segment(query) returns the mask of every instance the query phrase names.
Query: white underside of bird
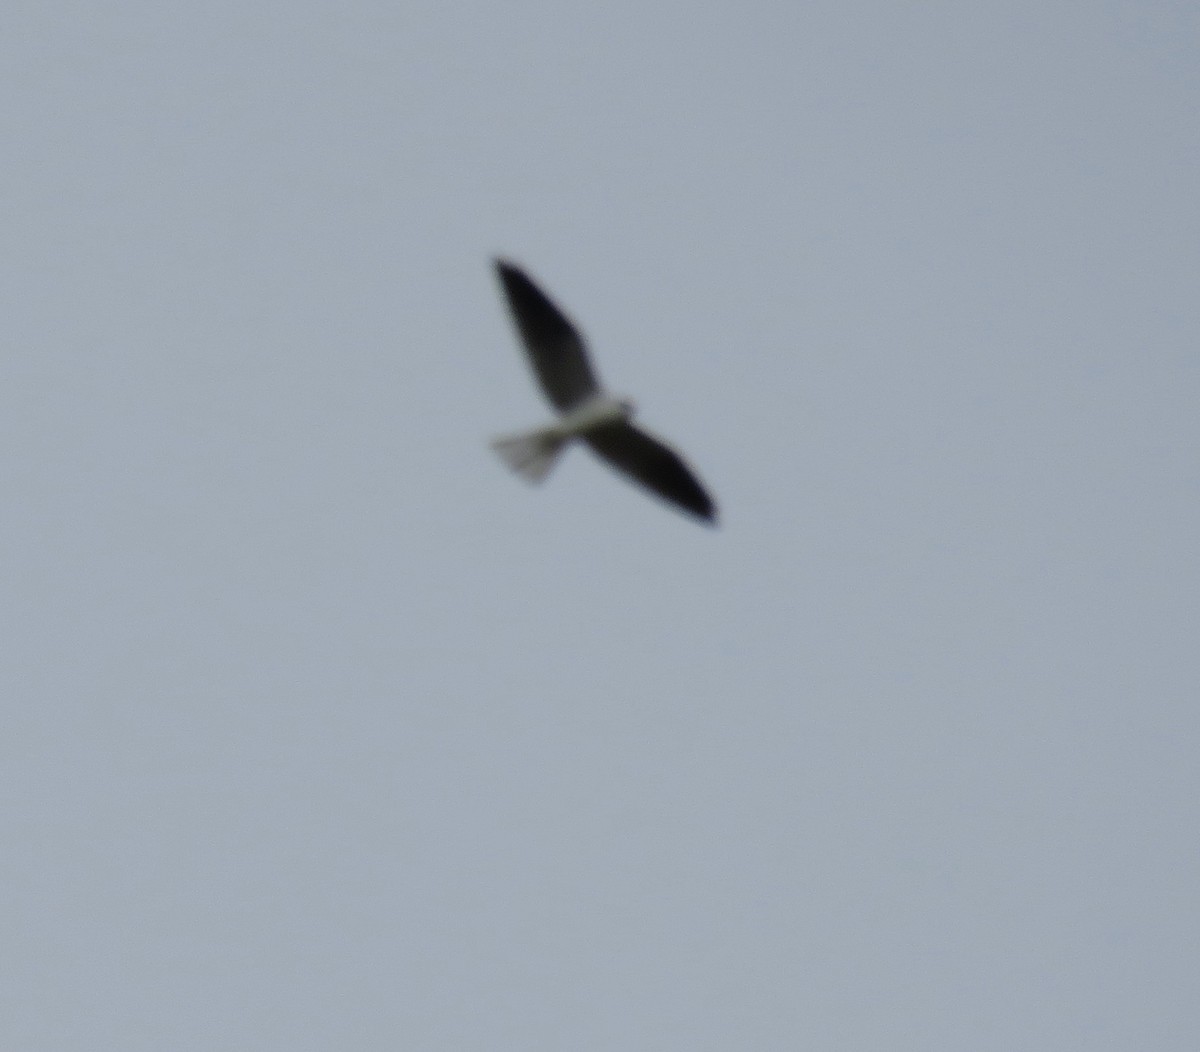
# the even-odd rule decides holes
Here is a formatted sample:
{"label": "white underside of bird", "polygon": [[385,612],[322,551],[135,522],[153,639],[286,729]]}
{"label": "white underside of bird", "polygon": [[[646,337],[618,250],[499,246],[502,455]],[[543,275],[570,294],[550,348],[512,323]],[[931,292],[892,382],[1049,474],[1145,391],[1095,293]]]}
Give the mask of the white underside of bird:
{"label": "white underside of bird", "polygon": [[601,394],[590,399],[560,417],[552,423],[532,430],[500,436],[491,441],[491,446],[516,473],[533,483],[540,483],[548,476],[569,443],[598,427],[611,424],[629,422],[635,409],[630,401]]}

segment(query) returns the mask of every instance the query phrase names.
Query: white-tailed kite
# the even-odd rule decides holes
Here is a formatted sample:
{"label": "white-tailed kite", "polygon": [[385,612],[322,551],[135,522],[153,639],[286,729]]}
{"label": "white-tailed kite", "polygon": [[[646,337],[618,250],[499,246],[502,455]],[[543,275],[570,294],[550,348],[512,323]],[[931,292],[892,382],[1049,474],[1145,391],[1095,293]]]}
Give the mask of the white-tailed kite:
{"label": "white-tailed kite", "polygon": [[546,478],[566,444],[579,438],[610,465],[660,497],[709,524],[716,524],[716,506],[684,461],[666,445],[630,422],[635,410],[631,402],[605,394],[590,364],[584,340],[574,325],[519,268],[501,258],[495,264],[515,322],[535,374],[548,400],[561,415],[554,424],[526,432],[497,438],[491,445],[514,470],[533,483]]}

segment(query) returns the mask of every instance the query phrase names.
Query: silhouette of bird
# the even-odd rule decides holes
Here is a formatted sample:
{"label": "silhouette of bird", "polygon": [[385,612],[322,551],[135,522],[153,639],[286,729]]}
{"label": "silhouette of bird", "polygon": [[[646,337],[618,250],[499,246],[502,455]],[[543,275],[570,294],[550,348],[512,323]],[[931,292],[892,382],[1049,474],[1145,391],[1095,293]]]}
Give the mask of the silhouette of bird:
{"label": "silhouette of bird", "polygon": [[586,345],[578,329],[518,266],[499,258],[495,265],[515,323],[535,375],[550,404],[561,414],[555,422],[537,429],[496,438],[491,445],[515,471],[533,483],[545,479],[568,444],[580,440],[611,466],[659,497],[711,526],[716,524],[716,505],[683,459],[665,443],[633,424],[634,404],[604,392],[590,363]]}

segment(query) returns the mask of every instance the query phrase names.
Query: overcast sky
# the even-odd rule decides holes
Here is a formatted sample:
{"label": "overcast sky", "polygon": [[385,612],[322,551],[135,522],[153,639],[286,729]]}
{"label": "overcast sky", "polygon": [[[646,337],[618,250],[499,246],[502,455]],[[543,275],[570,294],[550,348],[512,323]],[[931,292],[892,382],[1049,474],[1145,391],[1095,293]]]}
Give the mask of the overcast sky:
{"label": "overcast sky", "polygon": [[[991,3],[373,2],[11,2],[0,20],[3,353],[0,357],[0,1045],[14,1052],[252,1050],[1188,1050],[1200,1026],[1200,7],[1168,0]],[[546,419],[490,268],[498,252],[521,262],[585,329],[603,380],[685,453],[721,505],[720,529],[700,527],[574,449],[540,489],[508,473],[487,440]]]}

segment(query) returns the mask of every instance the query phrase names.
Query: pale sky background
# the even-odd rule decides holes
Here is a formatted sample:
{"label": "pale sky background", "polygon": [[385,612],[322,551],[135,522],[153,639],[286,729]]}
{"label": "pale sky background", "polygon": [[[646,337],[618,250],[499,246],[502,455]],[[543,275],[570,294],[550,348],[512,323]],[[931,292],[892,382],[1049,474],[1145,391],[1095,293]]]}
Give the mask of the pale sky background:
{"label": "pale sky background", "polygon": [[[12,0],[0,18],[2,297],[0,609],[0,1047],[13,1052],[251,1050],[1195,1050],[1200,1012],[1200,7],[1193,2],[823,3],[96,2]],[[704,530],[574,450],[540,490],[506,472],[487,439],[547,418],[516,343],[489,262],[499,252],[520,261],[586,330],[603,379],[686,454],[720,502],[722,527]]]}

